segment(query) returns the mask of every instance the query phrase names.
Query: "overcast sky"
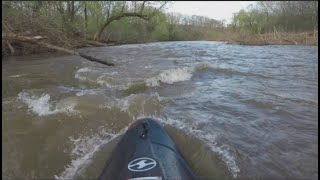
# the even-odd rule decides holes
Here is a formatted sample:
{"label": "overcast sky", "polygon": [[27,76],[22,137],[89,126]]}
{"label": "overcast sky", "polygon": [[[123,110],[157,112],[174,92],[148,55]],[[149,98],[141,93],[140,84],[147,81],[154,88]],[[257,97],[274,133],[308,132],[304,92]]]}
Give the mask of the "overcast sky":
{"label": "overcast sky", "polygon": [[195,15],[206,16],[210,18],[218,20],[223,20],[224,18],[228,24],[229,22],[230,24],[233,13],[238,11],[243,8],[245,8],[250,4],[254,3],[254,1],[170,1],[170,2],[167,7],[167,12],[176,12],[187,15]]}

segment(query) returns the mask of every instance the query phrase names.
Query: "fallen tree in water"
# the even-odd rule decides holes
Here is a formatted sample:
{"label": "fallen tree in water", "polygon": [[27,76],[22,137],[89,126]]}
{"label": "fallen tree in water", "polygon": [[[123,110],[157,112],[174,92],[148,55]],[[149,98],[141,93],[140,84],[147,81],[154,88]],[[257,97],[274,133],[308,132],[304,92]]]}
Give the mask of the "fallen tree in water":
{"label": "fallen tree in water", "polygon": [[[17,41],[32,44],[36,44],[42,47],[67,53],[67,54],[76,55],[86,59],[90,61],[96,62],[109,66],[114,66],[114,64],[113,63],[101,60],[88,55],[86,55],[80,52],[75,51],[57,46],[41,41],[47,38],[46,37],[40,36],[29,37],[15,34],[2,34],[2,40],[6,40],[6,42],[12,54],[15,51],[10,42],[11,41]],[[89,43],[101,46],[103,45],[103,43],[95,42],[91,42]]]}

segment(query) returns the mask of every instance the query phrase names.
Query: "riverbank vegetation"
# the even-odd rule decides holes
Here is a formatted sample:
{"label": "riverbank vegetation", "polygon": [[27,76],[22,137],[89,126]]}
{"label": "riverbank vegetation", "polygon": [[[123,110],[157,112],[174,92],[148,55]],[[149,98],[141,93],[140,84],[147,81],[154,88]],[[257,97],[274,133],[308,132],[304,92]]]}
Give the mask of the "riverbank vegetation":
{"label": "riverbank vegetation", "polygon": [[[232,30],[241,34],[251,36],[251,38],[242,38],[244,44],[256,43],[257,44],[307,44],[318,45],[318,1],[259,1],[251,5],[245,10],[243,9],[234,14],[232,22],[229,26]],[[252,36],[253,35],[259,35],[257,36]]]}
{"label": "riverbank vegetation", "polygon": [[[177,13],[167,13],[166,10],[172,2],[164,1],[53,1],[2,1],[2,55],[8,55],[27,54],[50,49],[51,46],[42,46],[44,42],[65,49],[71,49],[89,46],[95,46],[114,45],[126,43],[140,43],[162,41],[204,40],[223,41],[230,43],[253,45],[284,44],[305,44],[318,45],[318,1],[264,1],[256,2],[250,6],[235,13],[230,24],[225,22],[201,16],[189,16]],[[32,41],[21,41],[21,38],[32,38]]]}

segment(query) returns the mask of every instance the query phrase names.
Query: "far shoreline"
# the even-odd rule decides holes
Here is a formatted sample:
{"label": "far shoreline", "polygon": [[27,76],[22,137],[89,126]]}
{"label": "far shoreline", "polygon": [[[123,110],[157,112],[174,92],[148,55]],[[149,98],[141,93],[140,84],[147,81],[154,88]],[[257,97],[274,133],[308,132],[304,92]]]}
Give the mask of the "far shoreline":
{"label": "far shoreline", "polygon": [[[297,37],[297,33],[281,33],[285,35],[279,36],[278,34],[277,38],[272,34],[268,34],[254,35],[256,34],[248,35],[241,35],[237,34],[237,35],[233,34],[233,38],[219,38],[192,40],[177,40],[159,41],[137,42],[110,41],[103,44],[103,46],[97,46],[84,44],[80,44],[79,47],[72,48],[75,50],[79,50],[85,48],[93,48],[113,46],[118,46],[136,44],[147,44],[161,42],[165,43],[166,42],[195,42],[199,41],[216,42],[221,42],[227,45],[253,46],[263,46],[284,45],[282,46],[289,45],[293,45],[318,46],[318,34],[311,34],[307,32],[303,32],[298,34],[302,35],[301,34],[305,37],[298,36]],[[49,49],[43,48],[39,48],[35,49],[32,45],[25,44],[25,49],[29,48],[32,50],[28,52],[23,51],[12,54],[2,52],[2,58],[11,57],[32,55],[37,55],[52,54],[60,56],[66,54],[61,52],[60,52]],[[305,34],[310,35],[306,37]]]}

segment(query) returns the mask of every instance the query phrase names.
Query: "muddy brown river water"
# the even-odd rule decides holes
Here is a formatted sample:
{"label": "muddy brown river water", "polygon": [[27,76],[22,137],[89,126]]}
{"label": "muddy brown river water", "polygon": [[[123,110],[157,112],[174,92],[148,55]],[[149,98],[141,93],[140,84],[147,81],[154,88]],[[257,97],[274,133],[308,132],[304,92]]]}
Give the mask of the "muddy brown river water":
{"label": "muddy brown river water", "polygon": [[314,46],[250,46],[226,45],[220,42],[198,42],[175,42],[140,44],[81,49],[81,51],[98,58],[114,62],[116,66],[110,67],[90,62],[76,56],[62,56],[56,57],[40,55],[6,58],[2,60],[2,178],[7,179],[95,179],[100,173],[110,153],[130,123],[141,117],[152,117],[158,119],[173,138],[196,174],[206,179],[318,179],[318,48]]}

